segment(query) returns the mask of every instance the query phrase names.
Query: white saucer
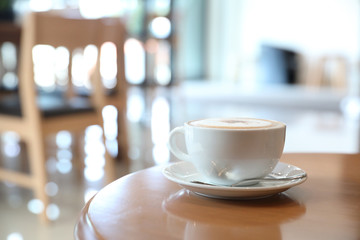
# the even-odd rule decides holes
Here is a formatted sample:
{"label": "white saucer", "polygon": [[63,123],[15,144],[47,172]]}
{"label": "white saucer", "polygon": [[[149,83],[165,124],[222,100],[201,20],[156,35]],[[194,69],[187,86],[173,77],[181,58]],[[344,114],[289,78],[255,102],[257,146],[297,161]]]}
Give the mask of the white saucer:
{"label": "white saucer", "polygon": [[[193,164],[189,162],[182,161],[171,164],[163,169],[163,173],[166,178],[197,194],[213,198],[236,199],[249,199],[266,197],[288,190],[288,189],[304,182],[308,177],[291,181],[261,181],[255,185],[239,187],[221,186],[213,186],[194,183],[190,181],[199,181],[206,182],[206,180],[196,169]],[[305,173],[305,171],[295,166],[285,163],[279,162],[273,171],[278,175],[288,176],[294,174]]]}

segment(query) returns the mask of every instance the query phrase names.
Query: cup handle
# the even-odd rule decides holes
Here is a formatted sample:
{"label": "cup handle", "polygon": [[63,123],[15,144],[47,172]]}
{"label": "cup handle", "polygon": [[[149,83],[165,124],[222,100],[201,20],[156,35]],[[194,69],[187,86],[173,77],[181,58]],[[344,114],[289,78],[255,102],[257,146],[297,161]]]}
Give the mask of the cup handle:
{"label": "cup handle", "polygon": [[170,132],[169,137],[168,146],[170,150],[178,159],[182,160],[189,161],[190,159],[189,155],[182,151],[181,151],[176,142],[176,136],[181,134],[182,135],[185,137],[185,130],[184,126],[180,126],[182,127],[177,127]]}

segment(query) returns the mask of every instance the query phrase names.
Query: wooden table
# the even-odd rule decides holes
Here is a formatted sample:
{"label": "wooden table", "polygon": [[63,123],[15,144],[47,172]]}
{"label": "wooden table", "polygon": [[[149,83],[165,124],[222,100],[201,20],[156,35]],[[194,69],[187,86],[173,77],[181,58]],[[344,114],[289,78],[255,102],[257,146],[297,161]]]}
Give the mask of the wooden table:
{"label": "wooden table", "polygon": [[307,172],[309,176],[307,181],[284,192],[267,198],[256,200],[219,200],[198,196],[184,189],[180,186],[166,179],[161,172],[163,167],[155,167],[133,173],[121,178],[102,189],[85,205],[75,229],[75,239],[223,239],[328,239],[360,239],[360,155],[332,154],[284,154],[281,161],[298,166]]}

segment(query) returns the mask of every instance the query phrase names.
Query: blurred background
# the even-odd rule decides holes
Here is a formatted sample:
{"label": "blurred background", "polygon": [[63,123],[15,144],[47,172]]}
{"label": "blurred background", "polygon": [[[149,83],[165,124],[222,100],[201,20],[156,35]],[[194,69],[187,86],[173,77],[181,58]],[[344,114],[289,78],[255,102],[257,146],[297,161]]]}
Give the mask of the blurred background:
{"label": "blurred background", "polygon": [[[222,0],[1,0],[0,5],[0,21],[13,24],[15,28],[20,28],[27,12],[78,8],[84,18],[114,17],[123,20],[128,34],[124,45],[125,73],[127,84],[127,107],[126,114],[129,150],[126,154],[130,161],[117,160],[117,177],[138,170],[156,165],[164,165],[176,160],[168,151],[166,145],[168,131],[188,120],[209,117],[249,117],[268,118],[285,122],[287,126],[287,136],[285,152],[337,152],[354,153],[359,152],[360,76],[360,2],[355,0],[290,0]],[[47,211],[52,223],[44,226],[35,216],[42,210],[31,192],[5,182],[0,184],[0,239],[14,240],[23,239],[71,239],[76,219],[84,203],[103,186],[103,173],[86,169],[80,174],[74,167],[71,151],[72,139],[70,132],[61,131],[50,140],[49,157],[47,163],[49,175],[48,193],[53,203]],[[1,89],[5,91],[16,88],[18,82],[17,73],[17,46],[9,41],[0,45],[0,71]],[[16,134],[9,132],[1,134],[1,162],[4,164],[22,159],[27,152]],[[116,111],[108,105],[103,111],[107,149],[115,156],[119,150],[113,136],[116,128]],[[64,51],[39,45],[34,51],[40,60],[50,52],[53,58],[64,59]],[[38,78],[35,83],[42,89],[51,89],[58,83]],[[90,126],[85,135],[86,139],[99,138],[99,126]],[[86,87],[88,82],[80,80],[72,83],[78,87]],[[112,85],[111,81],[103,84]]]}

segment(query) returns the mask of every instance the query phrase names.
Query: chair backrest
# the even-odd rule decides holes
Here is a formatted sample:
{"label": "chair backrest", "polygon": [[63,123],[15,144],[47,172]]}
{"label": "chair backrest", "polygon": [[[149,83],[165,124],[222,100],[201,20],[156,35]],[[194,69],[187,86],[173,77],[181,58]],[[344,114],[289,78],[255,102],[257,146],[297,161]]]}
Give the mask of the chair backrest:
{"label": "chair backrest", "polygon": [[[36,90],[37,86],[34,80],[34,75],[38,75],[34,70],[34,61],[33,50],[35,45],[49,45],[55,48],[62,47],[67,49],[69,55],[68,59],[67,80],[67,96],[70,97],[74,96],[73,84],[74,70],[72,67],[76,64],[73,61],[76,50],[79,49],[84,50],[87,46],[92,45],[97,49],[97,56],[92,61],[93,66],[86,69],[89,82],[92,86],[94,92],[98,92],[92,98],[93,103],[96,104],[95,98],[100,98],[101,79],[99,62],[100,58],[100,49],[103,43],[107,41],[113,41],[117,47],[119,60],[117,68],[122,80],[123,78],[123,54],[124,28],[119,19],[83,19],[78,10],[58,10],[60,11],[38,12],[33,12],[28,15],[24,22],[21,44],[20,71],[20,94],[25,116],[37,111],[35,104],[36,100]],[[45,62],[50,61],[50,59],[46,59]]]}
{"label": "chair backrest", "polygon": [[[124,49],[124,47],[126,36],[126,32],[124,24],[119,19],[113,18],[104,18],[100,20],[101,22],[101,26],[99,30],[100,42],[103,43],[107,42],[113,44],[116,50],[112,56],[116,58],[107,59],[109,60],[116,61],[111,63],[111,65],[116,64],[116,73],[113,79],[115,83],[114,86],[104,86],[104,82],[100,81],[96,81],[97,84],[96,89],[95,96],[98,103],[104,106],[106,102],[106,98],[114,97],[116,101],[124,101],[124,97],[126,96],[126,87],[127,83],[125,77]],[[99,58],[100,67],[101,67],[101,64],[106,65],[109,63],[104,62],[102,63]],[[99,75],[98,79],[102,79],[103,77]],[[113,94],[105,94],[110,91]],[[100,74],[100,68],[98,72]]]}

